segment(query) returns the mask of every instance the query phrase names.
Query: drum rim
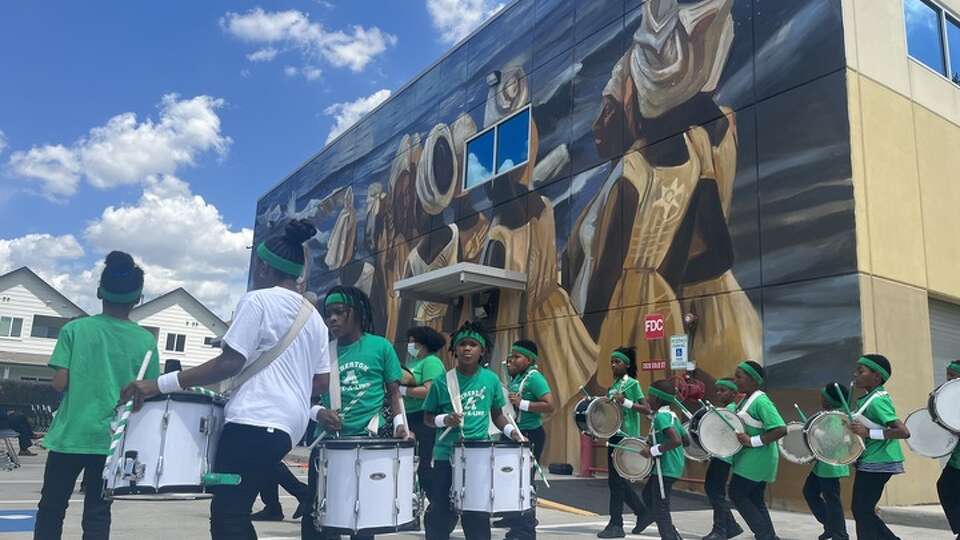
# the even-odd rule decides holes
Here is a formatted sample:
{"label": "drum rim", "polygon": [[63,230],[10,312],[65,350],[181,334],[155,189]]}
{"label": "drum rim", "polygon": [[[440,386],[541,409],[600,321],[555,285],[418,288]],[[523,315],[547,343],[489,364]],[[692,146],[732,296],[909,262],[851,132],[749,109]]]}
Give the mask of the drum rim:
{"label": "drum rim", "polygon": [[370,535],[387,534],[404,531],[413,526],[417,521],[416,516],[413,520],[393,526],[374,527],[357,529],[338,527],[324,526],[322,530],[345,535]]}
{"label": "drum rim", "polygon": [[[683,447],[684,455],[690,460],[698,462],[704,462],[709,460],[711,456],[699,443],[698,439],[694,437],[690,429],[690,425],[691,419],[682,424],[682,426],[686,432],[690,435],[690,440],[689,444]],[[700,450],[701,454],[691,454],[689,449],[694,446]]]}
{"label": "drum rim", "polygon": [[[619,448],[614,448],[611,456],[613,464],[620,476],[631,481],[638,481],[648,477],[652,474],[654,463],[652,458],[645,458],[648,465],[645,467],[646,473],[642,475],[626,474],[617,466],[618,462],[617,456],[626,454],[627,452]],[[640,443],[644,447],[649,448],[649,444],[641,438],[633,437],[623,437],[618,444],[622,445],[624,441],[632,440]]]}
{"label": "drum rim", "polygon": [[514,448],[519,448],[530,447],[531,443],[527,441],[518,442],[514,441],[492,440],[462,440],[455,443],[453,447],[472,448],[487,448],[491,447]]}
{"label": "drum rim", "polygon": [[184,392],[176,392],[165,394],[159,394],[144,400],[145,403],[171,401],[188,403],[207,404],[212,404],[221,407],[225,406],[226,400],[221,397],[215,397],[200,393],[183,391]]}
{"label": "drum rim", "polygon": [[[806,440],[805,422],[791,421],[786,424],[787,434],[783,437],[777,440],[778,449],[787,461],[799,465],[805,465],[817,459]],[[800,432],[801,441],[804,443],[805,448],[809,451],[809,455],[798,458],[790,451],[784,449],[784,441],[791,432]]]}
{"label": "drum rim", "polygon": [[[743,449],[743,445],[738,442],[737,447],[734,451],[728,454],[710,452],[703,443],[700,433],[699,425],[701,420],[707,417],[708,408],[702,408],[693,415],[695,419],[698,413],[702,412],[695,426],[690,426],[696,428],[696,438],[699,445],[712,457],[724,459],[732,457]],[[717,409],[718,413],[723,414],[725,412],[730,414],[723,416],[731,421],[730,416],[734,417],[737,423],[734,427],[740,427],[745,434],[746,429],[741,418],[731,411],[724,409]]]}
{"label": "drum rim", "polygon": [[317,446],[322,448],[339,450],[348,449],[381,450],[398,448],[414,448],[416,444],[416,440],[404,439],[386,439],[362,437],[344,437],[346,438],[328,439],[323,439],[317,442]]}
{"label": "drum rim", "polygon": [[588,404],[584,412],[585,422],[590,433],[596,437],[601,438],[611,438],[621,431],[623,425],[624,417],[623,413],[620,407],[612,406],[612,410],[616,411],[615,415],[619,416],[619,425],[616,430],[611,433],[607,431],[601,431],[595,428],[590,417],[590,411],[594,405],[595,402],[604,401],[610,404],[614,403],[608,398],[595,398]]}
{"label": "drum rim", "polygon": [[[124,486],[104,489],[105,497],[109,493],[110,497],[115,498],[120,497],[151,496],[155,497],[165,495],[176,495],[181,494],[185,497],[208,494],[203,485],[191,484],[170,485],[158,488],[145,484],[139,484],[135,486]],[[146,498],[130,499],[133,500],[150,500]]]}
{"label": "drum rim", "polygon": [[936,399],[938,394],[941,390],[949,385],[954,384],[960,386],[960,379],[952,379],[954,380],[949,380],[937,386],[928,396],[927,409],[933,421],[952,433],[956,434],[960,433],[960,425],[954,426],[950,425],[941,418],[937,411]]}
{"label": "drum rim", "polygon": [[[855,437],[856,445],[859,451],[852,455],[850,461],[843,461],[833,460],[826,456],[822,456],[821,453],[807,442],[807,444],[814,456],[816,460],[829,465],[838,466],[850,465],[859,460],[865,450],[864,440],[859,437]],[[808,433],[814,422],[819,418],[829,416],[840,416],[849,418],[845,412],[834,410],[821,411],[809,418],[804,424],[804,435],[805,441],[808,437]]]}
{"label": "drum rim", "polygon": [[918,413],[926,413],[933,423],[949,434],[953,436],[953,443],[948,451],[941,455],[928,455],[917,451],[911,443],[912,436],[906,439],[906,442],[911,451],[919,456],[934,459],[940,459],[951,455],[960,443],[960,435],[946,428],[934,419],[928,409],[921,407],[908,414],[904,419],[905,426],[911,417]]}

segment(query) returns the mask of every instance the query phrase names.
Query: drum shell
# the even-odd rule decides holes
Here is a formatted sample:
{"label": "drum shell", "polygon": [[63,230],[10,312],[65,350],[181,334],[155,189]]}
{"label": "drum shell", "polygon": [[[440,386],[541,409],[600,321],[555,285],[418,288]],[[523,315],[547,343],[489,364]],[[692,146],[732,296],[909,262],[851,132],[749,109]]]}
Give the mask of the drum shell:
{"label": "drum shell", "polygon": [[345,438],[318,442],[317,461],[314,465],[320,474],[317,484],[316,503],[321,509],[318,522],[324,529],[345,534],[384,534],[409,527],[415,522],[414,485],[416,466],[414,441],[391,439]]}
{"label": "drum shell", "polygon": [[683,428],[690,436],[689,445],[683,448],[685,457],[691,461],[700,462],[704,462],[710,459],[710,454],[700,446],[699,439],[694,436],[692,430],[691,420],[683,424]]}
{"label": "drum shell", "polygon": [[[584,398],[579,401],[574,411],[574,420],[580,432],[598,439],[608,439],[618,434],[622,426],[623,420],[623,412],[619,405],[611,406],[612,402],[606,398],[599,397],[595,398]],[[605,411],[614,415],[614,421],[604,426],[599,426],[599,420]]]}
{"label": "drum shell", "polygon": [[[937,424],[954,433],[960,433],[960,399],[955,403],[939,403],[946,400],[946,395],[952,396],[955,394],[960,396],[960,379],[946,381],[929,394],[927,408],[931,417]],[[941,414],[940,405],[944,405],[944,409],[949,409],[951,414],[947,415]]]}
{"label": "drum shell", "polygon": [[462,441],[455,446],[452,463],[453,477],[451,488],[451,499],[456,512],[476,512],[496,516],[517,515],[531,510],[535,504],[535,492],[532,482],[532,454],[530,444],[499,441]]}
{"label": "drum shell", "polygon": [[905,423],[912,436],[905,440],[909,448],[915,453],[925,457],[937,459],[951,455],[957,446],[960,436],[948,430],[931,418],[929,409],[921,408],[910,413],[905,419]]}
{"label": "drum shell", "polygon": [[[620,448],[614,448],[610,458],[613,466],[621,477],[634,482],[641,481],[648,477],[651,473],[653,468],[653,459],[645,457],[638,453]],[[642,448],[650,448],[646,441],[635,438],[626,437],[618,441],[617,445],[633,448],[638,450]]]}
{"label": "drum shell", "polygon": [[805,424],[798,422],[789,422],[786,427],[787,431],[786,435],[777,441],[781,456],[789,462],[800,465],[807,464],[815,460],[815,457],[806,441],[806,437],[804,428]]}
{"label": "drum shell", "polygon": [[845,413],[838,411],[822,411],[806,420],[804,427],[804,436],[808,446],[816,459],[830,465],[848,465],[855,462],[862,454],[865,448],[862,439],[850,433],[849,437],[845,435],[845,439],[853,442],[854,450],[848,454],[844,459],[839,459],[822,451],[816,437],[815,427],[821,422],[828,418],[834,418],[841,423],[849,423],[849,418]]}
{"label": "drum shell", "polygon": [[580,432],[587,435],[591,435],[587,423],[587,409],[591,401],[591,398],[582,398],[576,405],[574,409],[574,422]]}

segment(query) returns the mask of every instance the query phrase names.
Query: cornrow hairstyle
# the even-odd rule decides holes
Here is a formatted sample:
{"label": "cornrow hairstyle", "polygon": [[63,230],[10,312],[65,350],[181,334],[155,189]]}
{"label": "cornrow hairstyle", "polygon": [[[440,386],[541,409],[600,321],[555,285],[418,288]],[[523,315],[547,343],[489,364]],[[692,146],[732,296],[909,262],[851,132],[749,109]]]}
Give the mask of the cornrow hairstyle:
{"label": "cornrow hairstyle", "polygon": [[133,305],[138,301],[144,284],[144,272],[135,262],[130,254],[120,251],[112,251],[105,257],[105,265],[100,278],[99,284],[102,294],[118,297],[129,296],[137,296],[128,302],[112,301],[104,297],[105,301],[120,305]]}
{"label": "cornrow hairstyle", "polygon": [[669,379],[661,379],[653,382],[651,386],[661,391],[672,395],[676,395],[676,388],[673,380]]}
{"label": "cornrow hairstyle", "polygon": [[[752,360],[747,360],[744,362],[750,366],[759,374],[762,379],[766,382],[766,377],[764,368],[758,363]],[[762,384],[757,386],[763,386]],[[749,380],[753,380],[752,378]]]}
{"label": "cornrow hairstyle", "polygon": [[[835,403],[840,404],[844,401],[850,402],[850,394],[849,390],[845,385],[838,382],[832,382],[824,386],[824,391]],[[840,398],[842,394],[843,399]]]}
{"label": "cornrow hairstyle", "polygon": [[315,226],[307,220],[301,219],[289,220],[284,226],[284,234],[268,238],[265,242],[267,248],[272,252],[286,260],[299,264],[304,264],[305,260],[305,256],[303,244],[318,233]]}
{"label": "cornrow hairstyle", "polygon": [[519,346],[528,350],[539,356],[539,352],[537,344],[534,341],[526,339],[521,339],[516,341],[513,345]]}
{"label": "cornrow hairstyle", "polygon": [[446,343],[446,338],[441,334],[432,328],[427,326],[419,326],[408,329],[406,334],[408,339],[412,338],[414,342],[425,347],[428,352],[433,354],[441,350]]}
{"label": "cornrow hairstyle", "polygon": [[[347,300],[348,306],[352,309],[353,315],[359,322],[362,332],[367,333],[375,333],[373,317],[373,311],[368,297],[361,289],[351,286],[335,286],[328,291],[326,297],[336,294],[343,295]],[[326,305],[324,305],[323,313],[326,317]]]}
{"label": "cornrow hairstyle", "polygon": [[630,360],[630,364],[627,364],[626,370],[628,375],[633,378],[637,378],[636,353],[635,347],[620,347],[613,352],[619,352],[627,356]]}
{"label": "cornrow hairstyle", "polygon": [[863,357],[868,359],[879,365],[881,367],[886,370],[888,374],[892,377],[893,373],[891,365],[888,359],[884,356],[880,354],[864,354]]}
{"label": "cornrow hairstyle", "polygon": [[487,351],[493,350],[493,340],[482,323],[470,321],[465,321],[461,327],[452,335],[449,348],[450,352],[455,352],[455,344],[459,335],[465,332],[470,332],[478,334],[484,341],[484,353],[483,357],[486,357]]}

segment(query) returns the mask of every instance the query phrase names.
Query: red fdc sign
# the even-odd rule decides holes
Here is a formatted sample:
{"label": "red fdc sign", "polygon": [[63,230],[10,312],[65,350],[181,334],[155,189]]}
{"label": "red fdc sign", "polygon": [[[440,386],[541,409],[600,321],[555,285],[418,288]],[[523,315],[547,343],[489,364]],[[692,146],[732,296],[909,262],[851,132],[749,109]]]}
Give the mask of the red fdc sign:
{"label": "red fdc sign", "polygon": [[662,314],[652,314],[646,315],[644,321],[644,331],[646,340],[653,340],[662,339],[665,337],[664,326],[664,318]]}
{"label": "red fdc sign", "polygon": [[644,371],[650,371],[665,370],[667,367],[667,362],[662,360],[658,361],[653,361],[641,362],[641,369]]}

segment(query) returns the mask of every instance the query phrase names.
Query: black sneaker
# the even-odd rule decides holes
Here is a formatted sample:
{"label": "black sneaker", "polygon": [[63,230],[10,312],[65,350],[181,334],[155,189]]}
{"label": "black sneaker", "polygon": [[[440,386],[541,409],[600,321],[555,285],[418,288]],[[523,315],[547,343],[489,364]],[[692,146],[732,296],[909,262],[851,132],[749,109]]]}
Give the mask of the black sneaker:
{"label": "black sneaker", "polygon": [[292,519],[296,520],[300,519],[303,515],[307,507],[308,502],[300,502],[297,508],[292,516]]}
{"label": "black sneaker", "polygon": [[277,512],[269,511],[266,509],[262,510],[254,513],[252,513],[250,517],[251,521],[283,521],[284,517],[283,512]]}
{"label": "black sneaker", "polygon": [[726,538],[731,539],[736,537],[744,532],[742,528],[738,524],[734,524],[731,528],[726,531]]}
{"label": "black sneaker", "polygon": [[832,535],[832,534],[828,532],[824,532],[824,533],[819,536],[818,535],[818,540],[831,540],[833,536]]}
{"label": "black sneaker", "polygon": [[620,525],[608,525],[601,531],[597,535],[598,538],[622,538],[626,536],[623,527]]}
{"label": "black sneaker", "polygon": [[703,540],[727,540],[727,536],[721,529],[715,528],[707,535],[701,538]]}
{"label": "black sneaker", "polygon": [[643,533],[643,532],[649,525],[650,524],[637,523],[633,528],[630,533],[634,535],[639,535]]}
{"label": "black sneaker", "polygon": [[510,528],[512,524],[512,520],[505,517],[492,522],[491,525],[492,528]]}

